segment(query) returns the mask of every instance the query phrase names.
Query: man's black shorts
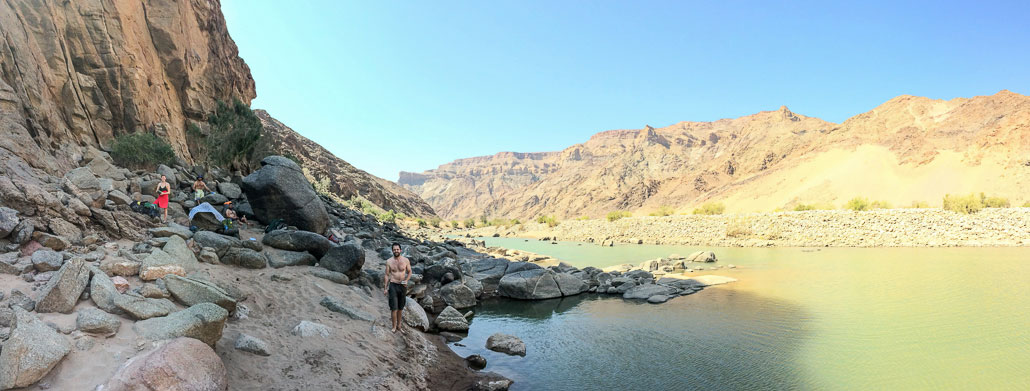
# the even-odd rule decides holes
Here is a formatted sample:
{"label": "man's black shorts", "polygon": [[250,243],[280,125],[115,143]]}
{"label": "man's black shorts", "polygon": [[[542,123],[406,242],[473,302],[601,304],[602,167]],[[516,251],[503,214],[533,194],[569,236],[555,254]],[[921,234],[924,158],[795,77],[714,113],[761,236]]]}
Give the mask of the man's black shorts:
{"label": "man's black shorts", "polygon": [[401,310],[404,308],[406,300],[406,286],[398,283],[390,282],[388,288],[388,293],[387,293],[390,310],[395,311]]}

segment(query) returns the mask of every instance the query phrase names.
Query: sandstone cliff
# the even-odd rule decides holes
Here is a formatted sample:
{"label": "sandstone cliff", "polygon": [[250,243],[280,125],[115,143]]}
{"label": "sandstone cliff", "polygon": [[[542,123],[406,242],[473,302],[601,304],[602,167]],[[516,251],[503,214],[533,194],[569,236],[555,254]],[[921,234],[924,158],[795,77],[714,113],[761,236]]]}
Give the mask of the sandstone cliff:
{"label": "sandstone cliff", "polygon": [[247,103],[256,96],[254,80],[227,31],[218,0],[158,1],[112,0],[82,0],[58,2],[33,0],[11,0],[0,3],[0,119],[0,147],[20,157],[36,168],[58,175],[77,165],[88,148],[107,147],[115,135],[149,130],[166,139],[180,157],[190,160],[184,132],[188,120],[202,121],[213,111],[216,100],[239,99]]}
{"label": "sandstone cliff", "polygon": [[670,206],[682,213],[707,200],[725,201],[729,211],[767,211],[800,203],[842,203],[856,195],[885,200],[901,206],[918,200],[938,204],[945,193],[982,191],[1022,200],[1022,190],[1030,181],[1030,98],[1004,90],[996,95],[946,101],[908,96],[897,97],[872,110],[836,124],[791,112],[786,107],[739,118],[705,122],[683,122],[668,127],[605,131],[560,152],[526,154],[509,153],[459,160],[419,174],[401,173],[401,184],[421,195],[441,215],[451,219],[478,216],[532,218],[544,213],[569,218],[584,215],[596,218],[616,209],[647,213],[661,206]]}
{"label": "sandstone cliff", "polygon": [[262,122],[264,129],[260,148],[271,153],[287,155],[297,158],[305,169],[317,180],[329,178],[329,190],[343,199],[348,199],[356,195],[363,197],[381,208],[419,217],[435,217],[433,209],[424,201],[416,195],[394,183],[374,176],[347,163],[316,143],[306,138],[274,118],[262,109],[254,112]]}

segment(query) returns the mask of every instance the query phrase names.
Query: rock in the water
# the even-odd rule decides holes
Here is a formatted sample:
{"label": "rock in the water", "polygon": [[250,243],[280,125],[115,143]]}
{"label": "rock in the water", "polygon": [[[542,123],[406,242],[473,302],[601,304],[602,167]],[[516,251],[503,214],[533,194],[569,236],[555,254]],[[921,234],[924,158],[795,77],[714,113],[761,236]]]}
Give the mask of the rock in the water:
{"label": "rock in the water", "polygon": [[13,307],[15,319],[10,335],[0,351],[0,390],[25,387],[37,382],[53,369],[71,350],[71,345],[65,338],[32,314],[19,307]]}
{"label": "rock in the water", "polygon": [[352,280],[357,278],[365,261],[365,254],[363,249],[354,242],[346,242],[339,246],[332,247],[319,261],[319,265],[326,269],[346,274]]}
{"label": "rock in the water", "polygon": [[650,303],[654,304],[658,304],[663,303],[669,300],[670,296],[662,294],[658,294],[650,297],[646,300]]}
{"label": "rock in the water", "polygon": [[134,319],[143,320],[165,316],[176,309],[175,304],[167,299],[157,299],[147,298],[131,294],[121,294],[115,297],[113,301],[116,307]]}
{"label": "rock in the water", "polygon": [[319,268],[315,268],[308,271],[313,275],[317,277],[329,280],[339,284],[347,284],[351,281],[345,274],[324,269]]}
{"label": "rock in the water", "polygon": [[268,343],[258,338],[245,334],[240,333],[235,342],[234,347],[239,350],[263,356],[270,356],[270,351]]}
{"label": "rock in the water", "polygon": [[153,318],[137,322],[133,327],[140,336],[152,340],[158,340],[185,337],[195,338],[213,347],[221,337],[223,328],[229,313],[224,308],[212,303],[200,303],[182,311],[176,312],[164,317]]}
{"label": "rock in the water", "polygon": [[506,272],[508,266],[511,262],[505,259],[493,258],[488,258],[472,262],[472,276],[482,283],[484,291],[489,292],[495,292],[498,288],[499,282]]}
{"label": "rock in the water", "polygon": [[65,264],[44,288],[36,305],[36,311],[42,313],[53,312],[70,313],[79,299],[89,282],[90,272],[86,263],[81,259],[72,259]]}
{"label": "rock in the water", "polygon": [[226,391],[229,383],[225,366],[221,359],[211,347],[196,339],[190,338],[175,338],[161,345],[152,351],[135,356],[122,365],[110,379],[97,389],[105,391],[159,391],[166,390],[189,391]]}
{"label": "rock in the water", "polygon": [[447,306],[438,316],[435,321],[437,328],[446,331],[467,331],[469,328],[469,324],[466,318],[461,313],[451,306]]}
{"label": "rock in the water", "polygon": [[446,285],[440,289],[440,294],[446,304],[455,308],[469,308],[476,305],[476,297],[474,291],[460,281],[455,281]]}
{"label": "rock in the water", "polygon": [[413,299],[409,297],[405,297],[405,306],[402,313],[402,318],[408,326],[419,329],[423,331],[428,331],[430,327],[429,319],[424,309]]}
{"label": "rock in the water", "polygon": [[501,278],[499,284],[498,295],[505,297],[527,300],[546,299],[561,297],[562,293],[554,277],[555,272],[545,269],[531,269],[508,274]]}
{"label": "rock in the water", "polygon": [[316,264],[317,260],[314,255],[307,252],[281,250],[273,248],[268,248],[263,251],[267,255],[269,267],[280,268],[288,266],[312,266]]}
{"label": "rock in the water", "polygon": [[262,223],[266,224],[275,219],[282,219],[289,225],[295,226],[303,230],[318,233],[325,232],[329,224],[329,216],[323,204],[302,172],[300,167],[290,159],[280,156],[268,156],[261,160],[262,168],[252,173],[243,179],[243,190],[246,194],[252,208]]}
{"label": "rock in the water", "polygon": [[580,278],[567,273],[555,273],[553,276],[563,296],[571,296],[579,294],[585,291],[589,288],[589,285]]}
{"label": "rock in the water", "polygon": [[465,358],[466,364],[471,368],[475,370],[480,370],[485,368],[487,364],[487,360],[483,356],[474,354]]}
{"label": "rock in the water", "polygon": [[267,259],[264,254],[248,248],[234,248],[236,247],[227,249],[224,255],[219,256],[220,262],[224,264],[238,266],[251,269],[256,269],[265,268],[268,263]]}
{"label": "rock in the water", "polygon": [[36,271],[43,272],[59,270],[64,263],[64,257],[59,253],[49,249],[40,249],[33,253],[31,257],[31,260]]}
{"label": "rock in the water", "polygon": [[164,278],[166,287],[171,295],[179,302],[187,306],[192,306],[201,303],[213,303],[218,305],[230,312],[236,311],[237,301],[221,288],[205,281],[171,275]]}
{"label": "rock in the water", "polygon": [[495,333],[489,337],[486,343],[486,348],[490,350],[505,353],[511,355],[526,356],[526,348],[525,343],[516,336],[499,333]]}
{"label": "rock in the water", "polygon": [[320,305],[334,312],[337,312],[346,315],[352,319],[358,320],[372,321],[376,319],[370,314],[350,307],[341,301],[332,297],[326,296],[320,301]]}
{"label": "rock in the water", "polygon": [[84,332],[102,335],[113,335],[117,332],[121,324],[119,318],[115,316],[96,308],[88,307],[77,312],[76,325],[77,329]]}
{"label": "rock in the water", "polygon": [[678,293],[678,289],[664,285],[650,284],[644,284],[632,287],[623,294],[623,299],[633,299],[646,300],[655,295],[674,295]]}
{"label": "rock in the water", "polygon": [[307,252],[320,259],[328,252],[331,246],[331,242],[325,237],[317,233],[306,231],[276,230],[265,235],[261,240],[264,245],[283,250]]}
{"label": "rock in the water", "polygon": [[294,336],[307,337],[319,336],[329,338],[330,332],[327,326],[317,323],[304,320],[300,322],[291,332]]}
{"label": "rock in the water", "polygon": [[706,262],[708,263],[717,261],[716,257],[714,253],[710,251],[697,251],[687,256],[686,261],[689,262]]}

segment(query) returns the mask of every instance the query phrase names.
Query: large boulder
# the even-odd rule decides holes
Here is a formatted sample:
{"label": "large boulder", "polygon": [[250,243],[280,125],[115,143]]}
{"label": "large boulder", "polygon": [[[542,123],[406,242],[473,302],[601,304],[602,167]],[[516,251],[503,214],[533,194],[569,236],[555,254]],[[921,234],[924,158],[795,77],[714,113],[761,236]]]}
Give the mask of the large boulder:
{"label": "large boulder", "polygon": [[263,251],[268,259],[268,265],[274,268],[281,268],[287,266],[314,266],[317,262],[315,256],[307,252],[290,251],[271,248],[267,248]]}
{"label": "large boulder", "polygon": [[516,336],[500,333],[496,333],[487,338],[486,348],[490,350],[508,354],[509,355],[526,356],[526,347],[524,342]]}
{"label": "large boulder", "polygon": [[499,258],[486,258],[488,259],[477,260],[472,262],[472,274],[473,278],[481,282],[485,291],[489,292],[493,292],[497,290],[499,282],[506,272],[508,266],[511,262],[505,259]]}
{"label": "large boulder", "polygon": [[191,271],[199,265],[199,262],[193,252],[187,245],[184,239],[178,235],[174,235],[169,237],[162,249],[169,255],[185,268],[187,272]]}
{"label": "large boulder", "polygon": [[476,296],[473,290],[460,281],[455,281],[443,286],[440,290],[440,295],[446,304],[455,308],[460,309],[472,307],[476,305]]}
{"label": "large boulder", "polygon": [[191,338],[175,338],[149,352],[140,354],[130,359],[118,369],[114,375],[102,386],[98,388],[104,391],[159,391],[166,390],[189,391],[226,391],[229,383],[226,369],[221,359],[212,348],[201,341]]}
{"label": "large boulder", "polygon": [[16,210],[5,207],[0,207],[0,239],[8,237],[15,229],[18,225],[20,221],[17,216],[18,212]]}
{"label": "large boulder", "polygon": [[76,258],[67,262],[47,284],[42,291],[36,305],[36,311],[42,313],[53,312],[70,313],[79,299],[89,282],[90,276],[90,270],[84,260],[80,258]]}
{"label": "large boulder", "polygon": [[143,320],[165,316],[177,309],[174,303],[167,299],[148,298],[130,293],[126,294],[120,294],[114,298],[114,303],[117,308],[134,319],[139,320]]}
{"label": "large boulder", "polygon": [[225,181],[217,183],[217,188],[218,192],[222,194],[226,197],[230,199],[238,199],[242,194],[242,190],[240,186],[231,182],[223,182]]}
{"label": "large boulder", "polygon": [[422,274],[425,281],[439,281],[444,284],[448,283],[455,280],[460,280],[462,277],[461,265],[455,260],[451,258],[445,258],[427,267]]}
{"label": "large boulder", "polygon": [[499,285],[498,294],[504,297],[527,300],[546,299],[562,297],[562,293],[554,277],[554,272],[547,269],[532,269],[508,274],[501,278]]}
{"label": "large boulder", "polygon": [[81,331],[101,335],[113,335],[117,332],[121,324],[120,318],[96,308],[91,307],[87,307],[78,312],[76,320],[76,328]]}
{"label": "large boulder", "polygon": [[252,208],[260,221],[266,224],[275,219],[283,219],[287,224],[295,226],[303,230],[319,233],[325,232],[329,225],[329,216],[323,203],[315,192],[298,165],[290,159],[280,156],[268,156],[261,160],[262,167],[244,178],[242,185]]}
{"label": "large boulder", "polygon": [[237,301],[221,288],[208,282],[190,278],[180,277],[175,275],[171,275],[164,278],[165,285],[169,293],[179,302],[187,306],[192,306],[201,303],[212,303],[217,304],[231,313],[236,310],[237,305]]}
{"label": "large boulder", "polygon": [[268,263],[267,259],[264,254],[261,253],[248,248],[237,248],[233,247],[228,249],[224,255],[220,256],[220,262],[224,264],[237,266],[252,269],[256,269],[265,268]]}
{"label": "large boulder", "polygon": [[563,296],[571,296],[579,294],[589,289],[589,286],[583,279],[568,273],[557,273],[553,276]]}
{"label": "large boulder", "polygon": [[510,274],[528,270],[542,269],[542,267],[536,264],[528,262],[511,262],[508,266],[506,270],[505,274]]}
{"label": "large boulder", "polygon": [[123,311],[115,304],[115,300],[120,294],[109,276],[98,267],[94,265],[89,268],[92,276],[90,284],[90,297],[97,307],[106,312],[111,313],[118,314]]}
{"label": "large boulder", "polygon": [[65,174],[65,178],[69,180],[76,188],[83,190],[98,190],[101,188],[99,179],[95,175],[93,171],[88,167],[80,167],[72,170]]}
{"label": "large boulder", "polygon": [[188,270],[185,264],[161,249],[154,249],[150,254],[141,261],[139,272],[140,278],[147,281],[159,279],[171,274],[185,276]]}
{"label": "large boulder", "polygon": [[172,339],[179,337],[185,337],[196,338],[213,347],[221,337],[223,328],[229,312],[223,308],[213,303],[200,303],[183,310],[164,317],[152,318],[135,323],[133,328],[141,337],[152,340]]}
{"label": "large boulder", "polygon": [[34,315],[19,307],[13,307],[14,317],[14,322],[11,333],[0,351],[0,390],[25,387],[37,382],[53,369],[71,350],[71,345],[65,338]]}
{"label": "large boulder", "polygon": [[710,251],[697,251],[687,256],[686,261],[689,262],[700,262],[707,263],[716,262],[717,259],[714,253]]}
{"label": "large boulder", "polygon": [[264,245],[283,250],[308,252],[320,259],[328,252],[331,246],[331,242],[325,237],[319,234],[307,231],[276,230],[264,235],[261,241]]}
{"label": "large boulder", "polygon": [[319,261],[319,265],[324,268],[333,271],[345,274],[352,280],[357,278],[365,262],[365,252],[356,242],[346,242],[341,245],[332,247]]}
{"label": "large boulder", "polygon": [[208,247],[213,248],[220,258],[223,256],[229,248],[236,247],[242,247],[242,242],[240,239],[223,235],[208,231],[199,231],[194,234],[193,239],[203,247]]}
{"label": "large boulder", "polygon": [[419,329],[422,331],[428,331],[430,324],[425,310],[413,299],[409,297],[405,297],[405,306],[403,310],[402,317],[404,321],[408,326]]}
{"label": "large boulder", "polygon": [[49,249],[41,249],[36,251],[32,254],[31,259],[34,267],[37,272],[44,272],[58,270],[61,268],[64,263],[64,259],[62,254]]}
{"label": "large boulder", "polygon": [[444,331],[468,331],[469,327],[469,324],[467,320],[461,313],[451,306],[447,306],[438,316],[435,321],[437,328]]}
{"label": "large boulder", "polygon": [[158,238],[163,237],[178,236],[183,239],[187,240],[193,237],[193,232],[186,227],[170,221],[167,227],[162,227],[152,228],[148,230],[154,237]]}

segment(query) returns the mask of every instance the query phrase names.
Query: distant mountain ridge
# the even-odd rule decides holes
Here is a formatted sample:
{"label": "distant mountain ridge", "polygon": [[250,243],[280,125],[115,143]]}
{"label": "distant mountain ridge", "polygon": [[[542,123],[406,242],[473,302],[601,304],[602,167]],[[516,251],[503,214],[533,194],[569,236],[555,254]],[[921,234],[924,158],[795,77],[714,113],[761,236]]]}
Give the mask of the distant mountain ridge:
{"label": "distant mountain ridge", "polygon": [[707,200],[724,201],[730,211],[768,211],[801,203],[842,203],[855,196],[886,200],[902,207],[916,200],[938,204],[944,193],[986,192],[1021,200],[1027,198],[1020,189],[1030,181],[1030,97],[1003,90],[995,95],[941,100],[902,95],[838,124],[791,112],[785,107],[738,118],[706,122],[681,122],[668,127],[605,131],[595,134],[588,141],[557,152],[529,153],[503,152],[495,155],[461,159],[421,173],[401,172],[399,183],[420,195],[440,214],[448,218],[487,216],[527,219],[547,213],[567,218],[582,216],[600,217],[612,210],[627,210],[645,213],[666,205],[683,212]]}

